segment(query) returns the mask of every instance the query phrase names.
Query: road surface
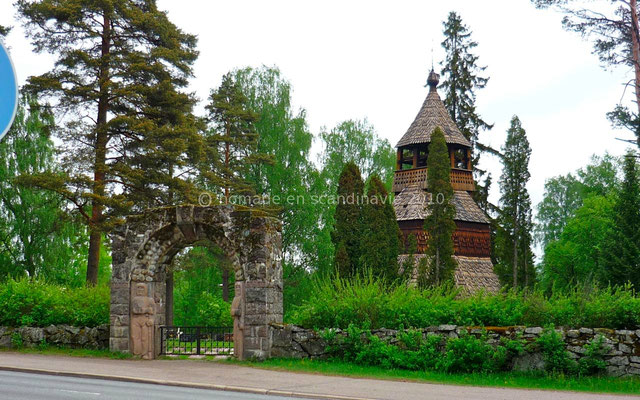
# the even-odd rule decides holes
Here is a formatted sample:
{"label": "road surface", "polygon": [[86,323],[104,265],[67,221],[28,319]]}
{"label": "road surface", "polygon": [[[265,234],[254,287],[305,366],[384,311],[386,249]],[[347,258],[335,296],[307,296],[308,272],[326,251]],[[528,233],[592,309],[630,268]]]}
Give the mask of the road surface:
{"label": "road surface", "polygon": [[41,399],[46,400],[69,399],[90,399],[101,400],[105,399],[124,400],[152,399],[156,400],[191,399],[198,400],[202,399],[215,400],[288,400],[292,397],[282,397],[223,391],[138,383],[48,375],[6,371],[0,371],[0,399],[23,400]]}

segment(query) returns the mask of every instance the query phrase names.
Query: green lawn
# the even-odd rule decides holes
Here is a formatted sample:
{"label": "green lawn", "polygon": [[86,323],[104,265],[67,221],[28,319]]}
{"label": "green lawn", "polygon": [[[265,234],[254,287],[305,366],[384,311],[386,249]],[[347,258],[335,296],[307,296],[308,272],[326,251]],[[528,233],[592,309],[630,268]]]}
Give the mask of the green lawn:
{"label": "green lawn", "polygon": [[273,359],[261,362],[242,362],[230,359],[216,361],[238,364],[257,368],[328,375],[424,382],[463,385],[557,390],[629,394],[640,395],[640,378],[584,377],[575,377],[560,375],[551,376],[544,373],[519,373],[515,372],[505,373],[479,374],[451,374],[427,371],[421,372],[401,370],[391,370],[378,367],[368,367],[335,361]]}

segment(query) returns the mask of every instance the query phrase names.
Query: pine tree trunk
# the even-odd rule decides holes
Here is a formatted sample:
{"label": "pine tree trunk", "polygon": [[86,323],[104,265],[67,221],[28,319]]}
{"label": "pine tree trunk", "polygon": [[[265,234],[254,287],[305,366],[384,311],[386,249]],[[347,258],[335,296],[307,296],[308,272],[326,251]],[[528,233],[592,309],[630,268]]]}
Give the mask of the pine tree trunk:
{"label": "pine tree trunk", "polygon": [[166,274],[166,284],[165,307],[165,324],[168,326],[173,326],[174,314],[174,274],[171,269],[167,269]]}
{"label": "pine tree trunk", "polygon": [[92,212],[89,224],[90,235],[88,257],[86,281],[88,285],[97,285],[99,263],[100,259],[100,250],[102,235],[99,225],[102,221],[103,205],[101,199],[104,195],[105,191],[104,184],[106,165],[106,157],[108,137],[106,128],[108,111],[109,95],[108,88],[109,78],[109,67],[107,57],[110,51],[111,22],[109,16],[105,14],[103,20],[103,30],[101,51],[100,82],[100,94],[98,102],[98,114],[96,124],[96,135],[94,169],[94,179],[92,191],[95,197],[92,202]]}
{"label": "pine tree trunk", "polygon": [[435,266],[436,264],[435,272],[436,276],[435,277],[435,281],[436,285],[439,285],[440,283],[440,263],[439,248],[436,248],[436,261]]}
{"label": "pine tree trunk", "polygon": [[[640,116],[640,36],[639,38],[640,30],[638,22],[637,5],[637,0],[630,0],[629,4],[632,24],[631,26],[632,51],[634,70],[634,83],[636,102],[638,109],[638,113]],[[636,127],[637,144],[640,149],[640,126]]]}

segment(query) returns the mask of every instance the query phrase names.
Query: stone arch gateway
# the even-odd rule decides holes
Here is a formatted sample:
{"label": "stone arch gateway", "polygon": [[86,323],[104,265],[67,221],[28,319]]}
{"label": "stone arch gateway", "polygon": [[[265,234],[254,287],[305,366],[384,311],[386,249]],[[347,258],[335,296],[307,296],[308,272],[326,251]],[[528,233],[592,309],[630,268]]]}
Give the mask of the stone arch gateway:
{"label": "stone arch gateway", "polygon": [[252,211],[236,209],[232,206],[177,206],[149,210],[140,215],[131,216],[111,233],[112,253],[112,270],[110,316],[110,347],[112,351],[128,352],[147,358],[155,358],[160,352],[158,328],[165,324],[166,267],[180,250],[197,242],[207,240],[220,247],[234,268],[237,288],[233,304],[236,356],[241,359],[269,357],[271,349],[270,324],[283,322],[283,295],[281,257],[281,228],[278,220]]}

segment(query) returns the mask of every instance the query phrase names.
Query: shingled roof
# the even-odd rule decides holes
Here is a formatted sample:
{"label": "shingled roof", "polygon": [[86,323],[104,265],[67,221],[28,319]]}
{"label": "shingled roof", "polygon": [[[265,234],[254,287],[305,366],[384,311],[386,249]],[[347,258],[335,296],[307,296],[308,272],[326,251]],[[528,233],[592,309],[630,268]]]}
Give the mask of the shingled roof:
{"label": "shingled roof", "polygon": [[[454,256],[457,266],[454,273],[454,280],[455,284],[467,293],[474,293],[483,290],[490,293],[497,293],[500,289],[500,283],[498,278],[494,271],[492,262],[490,258]],[[414,254],[414,267],[411,280],[414,284],[417,283],[418,273],[418,266],[421,260],[428,256],[424,254]],[[404,254],[398,256],[398,263],[401,269],[410,255]]]}
{"label": "shingled roof", "polygon": [[[397,221],[410,220],[424,220],[428,212],[427,206],[429,193],[415,185],[404,188],[395,198],[393,203],[396,215]],[[455,191],[453,200],[456,210],[455,220],[461,221],[481,223],[489,223],[488,217],[485,214],[474,201],[467,191]]]}
{"label": "shingled roof", "polygon": [[422,106],[415,119],[407,131],[397,144],[396,147],[407,146],[407,145],[429,143],[431,140],[431,135],[435,128],[439,126],[443,130],[445,137],[447,143],[471,147],[471,143],[464,136],[459,130],[451,118],[437,92],[437,87],[439,80],[439,75],[432,70],[429,75],[427,82],[430,88],[427,96]]}

